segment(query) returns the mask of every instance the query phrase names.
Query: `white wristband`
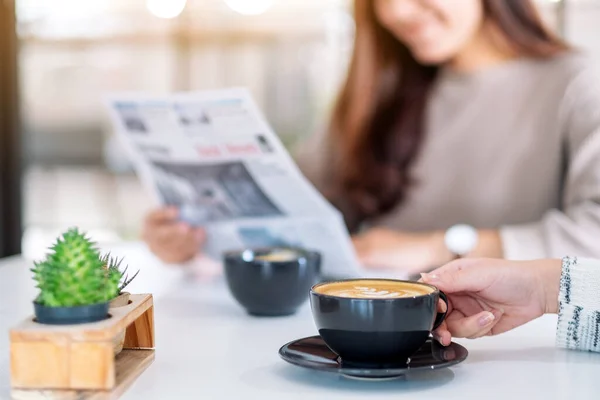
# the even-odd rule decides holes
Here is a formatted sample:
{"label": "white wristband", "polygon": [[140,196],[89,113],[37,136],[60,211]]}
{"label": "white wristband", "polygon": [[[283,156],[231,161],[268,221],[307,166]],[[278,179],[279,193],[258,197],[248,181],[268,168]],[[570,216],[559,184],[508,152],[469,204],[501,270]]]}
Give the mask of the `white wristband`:
{"label": "white wristband", "polygon": [[471,226],[463,224],[459,224],[451,227],[447,230],[444,238],[445,244],[449,251],[460,256],[465,256],[476,248],[478,241],[478,230]]}

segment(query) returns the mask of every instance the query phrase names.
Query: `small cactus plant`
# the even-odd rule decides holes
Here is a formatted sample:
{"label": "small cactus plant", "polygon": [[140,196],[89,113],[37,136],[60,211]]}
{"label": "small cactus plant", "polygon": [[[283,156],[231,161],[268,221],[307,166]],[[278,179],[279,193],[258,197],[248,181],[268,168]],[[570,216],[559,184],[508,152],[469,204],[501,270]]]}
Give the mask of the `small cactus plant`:
{"label": "small cactus plant", "polygon": [[36,263],[32,271],[40,292],[36,300],[39,305],[49,307],[73,307],[105,303],[109,301],[119,293],[119,286],[122,276],[121,271],[107,268],[93,241],[76,228],[72,228],[63,234],[50,249],[50,251],[45,260]]}
{"label": "small cactus plant", "polygon": [[128,267],[127,265],[121,272],[121,265],[123,261],[123,258],[112,257],[110,253],[108,253],[101,257],[102,262],[104,267],[108,269],[109,274],[119,275],[119,285],[117,295],[122,294],[124,289],[136,278],[139,273],[139,269],[131,278],[127,273]]}

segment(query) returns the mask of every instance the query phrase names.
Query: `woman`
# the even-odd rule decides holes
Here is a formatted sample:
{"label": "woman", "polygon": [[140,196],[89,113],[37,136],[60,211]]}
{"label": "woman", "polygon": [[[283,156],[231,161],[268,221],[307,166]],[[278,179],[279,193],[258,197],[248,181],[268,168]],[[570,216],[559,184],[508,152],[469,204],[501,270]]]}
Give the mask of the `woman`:
{"label": "woman", "polygon": [[[532,0],[464,0],[458,3],[441,0],[355,0],[356,32],[354,55],[328,130],[314,137],[297,156],[301,169],[325,196],[341,210],[354,237],[355,248],[365,266],[375,268],[400,268],[410,273],[421,272],[460,256],[526,259],[557,257],[570,253],[600,257],[594,238],[600,236],[600,86],[587,60],[550,33],[540,19]],[[164,260],[181,261],[194,256],[203,238],[202,232],[177,225],[174,212],[161,210],[150,216],[144,232],[150,247]]]}
{"label": "woman", "polygon": [[503,333],[547,313],[559,313],[557,344],[561,347],[600,352],[600,267],[599,260],[568,258],[562,260],[546,260],[519,262],[480,259],[460,260],[449,264],[429,274],[423,274],[423,281],[435,285],[448,295],[450,309],[445,322],[435,333],[437,340],[444,345],[449,345],[452,336],[474,338]]}

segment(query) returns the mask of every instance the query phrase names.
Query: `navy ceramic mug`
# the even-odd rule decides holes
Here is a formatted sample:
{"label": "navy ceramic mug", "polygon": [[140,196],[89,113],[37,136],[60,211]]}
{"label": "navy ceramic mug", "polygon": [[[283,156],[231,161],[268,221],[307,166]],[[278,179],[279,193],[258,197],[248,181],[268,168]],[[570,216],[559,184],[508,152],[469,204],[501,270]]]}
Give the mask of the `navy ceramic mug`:
{"label": "navy ceramic mug", "polygon": [[423,283],[386,279],[354,279],[316,284],[310,290],[310,301],[314,320],[320,335],[331,350],[340,356],[343,364],[359,367],[383,367],[406,364],[407,360],[426,342],[430,335],[444,320],[446,314],[436,311],[440,297],[447,304],[446,296],[435,287]]}
{"label": "navy ceramic mug", "polygon": [[293,314],[308,298],[307,293],[314,284],[319,281],[321,262],[320,253],[303,249],[283,248],[250,249],[224,253],[224,269],[228,286],[234,298],[252,315],[265,316],[280,316]]}

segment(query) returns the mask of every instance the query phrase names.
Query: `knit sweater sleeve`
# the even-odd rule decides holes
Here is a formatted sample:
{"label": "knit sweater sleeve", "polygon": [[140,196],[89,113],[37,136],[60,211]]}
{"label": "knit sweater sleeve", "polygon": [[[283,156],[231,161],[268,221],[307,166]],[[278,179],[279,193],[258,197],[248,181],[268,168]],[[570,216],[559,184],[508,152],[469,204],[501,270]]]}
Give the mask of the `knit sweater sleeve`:
{"label": "knit sweater sleeve", "polygon": [[570,349],[600,352],[600,261],[590,259],[565,257],[563,261],[559,297],[559,317],[557,331],[557,346]]}
{"label": "knit sweater sleeve", "polygon": [[562,257],[566,254],[575,254],[600,259],[600,248],[597,244],[597,238],[600,234],[600,76],[595,62],[583,63],[580,70],[574,76],[565,91],[558,114],[559,124],[563,133],[564,153],[566,167],[560,209],[550,209],[537,221],[521,224],[503,226],[500,230],[504,252],[504,258],[518,260]]}

